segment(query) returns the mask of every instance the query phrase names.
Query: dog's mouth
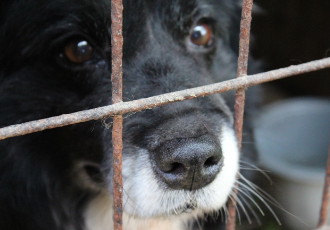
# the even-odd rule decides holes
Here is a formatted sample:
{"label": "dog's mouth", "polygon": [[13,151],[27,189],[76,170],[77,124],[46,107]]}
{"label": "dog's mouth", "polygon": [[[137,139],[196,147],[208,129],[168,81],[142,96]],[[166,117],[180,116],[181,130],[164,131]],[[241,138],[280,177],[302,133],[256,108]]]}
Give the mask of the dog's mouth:
{"label": "dog's mouth", "polygon": [[192,200],[188,203],[184,204],[184,205],[179,207],[179,208],[172,210],[171,215],[178,215],[184,213],[190,213],[196,209],[197,209],[197,202]]}

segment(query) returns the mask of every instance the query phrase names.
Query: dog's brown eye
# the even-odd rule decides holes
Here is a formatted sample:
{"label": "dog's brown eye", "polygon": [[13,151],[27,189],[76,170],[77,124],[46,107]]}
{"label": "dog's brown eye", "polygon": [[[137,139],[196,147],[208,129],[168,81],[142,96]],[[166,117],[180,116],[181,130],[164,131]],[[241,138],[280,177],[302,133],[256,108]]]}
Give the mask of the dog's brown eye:
{"label": "dog's brown eye", "polygon": [[190,39],[191,43],[197,46],[208,46],[211,44],[212,40],[212,30],[209,25],[205,24],[198,24],[197,27],[196,25],[190,35]]}
{"label": "dog's brown eye", "polygon": [[66,45],[64,49],[64,53],[65,55],[71,62],[76,63],[78,64],[83,63],[91,59],[93,55],[93,49],[92,47],[87,41],[83,40],[73,40]]}

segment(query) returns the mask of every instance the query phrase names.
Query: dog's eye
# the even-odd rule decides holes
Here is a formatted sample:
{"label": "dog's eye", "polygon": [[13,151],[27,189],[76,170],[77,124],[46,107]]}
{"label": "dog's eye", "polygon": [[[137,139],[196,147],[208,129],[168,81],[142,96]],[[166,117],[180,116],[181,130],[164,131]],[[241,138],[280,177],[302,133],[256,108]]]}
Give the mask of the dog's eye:
{"label": "dog's eye", "polygon": [[209,25],[205,24],[199,24],[194,27],[190,35],[190,42],[194,45],[198,46],[202,46],[206,47],[211,45],[212,41],[212,30]]}
{"label": "dog's eye", "polygon": [[66,45],[64,48],[64,54],[70,61],[74,63],[79,64],[83,63],[92,59],[94,51],[92,47],[87,41],[83,40],[73,40],[66,44]]}

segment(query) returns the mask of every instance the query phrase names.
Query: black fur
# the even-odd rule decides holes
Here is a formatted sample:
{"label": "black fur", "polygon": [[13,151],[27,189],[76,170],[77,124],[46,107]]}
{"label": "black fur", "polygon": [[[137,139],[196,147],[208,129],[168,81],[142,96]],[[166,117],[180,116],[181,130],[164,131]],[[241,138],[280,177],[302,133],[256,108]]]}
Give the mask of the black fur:
{"label": "black fur", "polygon": [[[110,0],[2,0],[0,4],[0,127],[73,112],[111,104],[111,37]],[[123,95],[125,101],[147,97],[217,82],[235,77],[235,67],[238,30],[238,10],[236,1],[223,0],[124,0]],[[100,122],[93,121],[0,141],[0,229],[52,230],[59,229],[84,229],[84,211],[91,200],[102,190],[110,188],[111,182],[111,132]],[[138,148],[144,148],[151,152],[173,139],[188,140],[202,136],[208,140],[219,132],[217,126],[222,119],[231,122],[232,116],[227,106],[216,95],[188,101],[172,104],[133,114],[124,119],[124,155],[135,158],[134,151]],[[94,49],[93,57],[88,61],[81,64],[74,64],[63,56],[63,48],[73,39],[87,40]],[[214,43],[208,47],[192,47],[187,40],[192,29],[200,19],[212,27]],[[222,95],[232,109],[233,93],[229,92]]]}

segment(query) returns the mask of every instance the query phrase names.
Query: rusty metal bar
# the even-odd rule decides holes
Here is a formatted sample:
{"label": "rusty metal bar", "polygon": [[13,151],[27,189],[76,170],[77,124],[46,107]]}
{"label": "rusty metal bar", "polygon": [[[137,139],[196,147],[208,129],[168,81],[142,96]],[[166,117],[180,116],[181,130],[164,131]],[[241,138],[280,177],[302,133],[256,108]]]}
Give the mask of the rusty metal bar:
{"label": "rusty metal bar", "polygon": [[250,75],[243,78],[234,79],[209,85],[175,92],[127,102],[123,102],[88,110],[48,118],[5,127],[0,129],[0,140],[6,139],[12,137],[24,135],[53,128],[60,127],[93,120],[99,120],[104,118],[142,110],[146,109],[150,109],[154,107],[188,99],[192,99],[197,97],[210,95],[236,89],[249,87],[255,85],[291,76],[327,68],[330,68],[330,58],[326,58],[321,60],[308,62],[308,63],[288,67],[253,75]]}
{"label": "rusty metal bar", "polygon": [[[111,0],[111,29],[112,37],[111,35],[112,55],[112,72],[111,76],[112,88],[112,104],[122,103],[122,48],[123,44],[122,27],[122,21],[123,9],[122,0]],[[122,230],[122,215],[123,211],[122,202],[123,198],[122,167],[122,126],[123,120],[122,115],[116,115],[113,117],[112,138],[112,166],[113,202],[113,206],[114,210],[113,215],[114,230]]]}
{"label": "rusty metal bar", "polygon": [[112,177],[113,189],[113,205],[114,211],[113,215],[114,227],[115,230],[122,230],[122,215],[123,211],[122,202],[123,198],[122,167],[122,124],[123,118],[122,120],[122,115],[118,115],[113,117],[112,145],[113,147],[112,156],[112,167],[113,173]]}
{"label": "rusty metal bar", "polygon": [[[252,18],[252,14],[253,0],[243,0],[242,6],[242,10],[240,28],[239,51],[238,61],[237,66],[237,78],[243,78],[247,76],[248,58],[249,52],[250,34],[250,30]],[[243,119],[244,115],[245,97],[245,93],[246,87],[242,87],[237,90],[235,96],[235,100],[234,127],[237,140],[238,144],[239,151],[241,150],[242,138]],[[228,200],[227,208],[228,212],[228,220],[226,226],[226,230],[235,230],[236,210],[237,202],[236,200],[238,184],[237,181],[231,196],[235,196],[233,198]],[[237,174],[237,179],[239,177]]]}
{"label": "rusty metal bar", "polygon": [[[248,76],[247,75],[248,58],[249,52],[250,28],[251,27],[252,13],[253,0],[243,0],[242,12],[241,21],[240,31],[239,50],[239,54],[237,66],[237,78]],[[244,113],[245,91],[245,87],[240,88],[236,91],[235,104],[235,123],[234,125],[238,142],[239,148],[241,148],[242,136],[243,115]]]}
{"label": "rusty metal bar", "polygon": [[325,226],[326,226],[327,222],[328,207],[330,195],[330,143],[329,141],[328,156],[326,170],[324,186],[323,190],[322,203],[321,207],[320,212],[319,220],[317,228],[321,228]]}

